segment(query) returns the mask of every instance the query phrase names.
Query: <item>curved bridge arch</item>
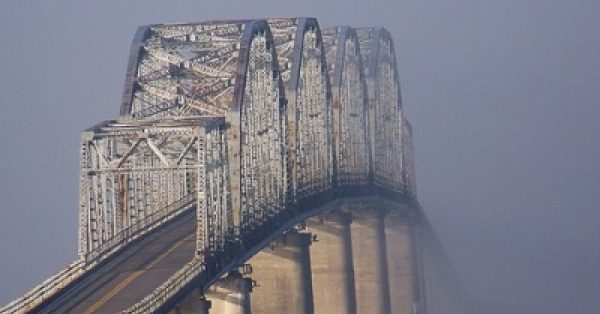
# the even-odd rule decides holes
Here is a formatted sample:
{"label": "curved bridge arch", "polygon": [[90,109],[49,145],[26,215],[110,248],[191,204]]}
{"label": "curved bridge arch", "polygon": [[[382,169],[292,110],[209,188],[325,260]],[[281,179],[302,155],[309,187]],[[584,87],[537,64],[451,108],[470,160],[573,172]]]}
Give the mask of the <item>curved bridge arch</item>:
{"label": "curved bridge arch", "polygon": [[272,19],[268,20],[276,38],[279,62],[284,66],[284,81],[286,89],[287,107],[287,135],[288,188],[289,202],[295,203],[308,196],[317,193],[326,193],[330,190],[333,176],[333,164],[331,126],[331,95],[324,48],[320,28],[315,18],[294,18],[292,19]]}
{"label": "curved bridge arch", "polygon": [[341,187],[350,188],[367,183],[369,176],[370,159],[368,137],[368,126],[367,95],[358,39],[355,29],[348,27],[338,27],[325,30],[324,34],[327,51],[327,59],[331,81],[333,100],[333,132],[335,171],[336,184]]}
{"label": "curved bridge arch", "polygon": [[[227,129],[226,133],[227,145],[224,153],[228,156],[225,173],[214,174],[205,181],[197,183],[208,189],[219,187],[231,194],[223,193],[221,199],[209,199],[206,206],[216,206],[217,210],[210,213],[203,209],[198,209],[198,224],[206,228],[199,228],[197,236],[198,247],[211,251],[223,246],[227,239],[238,236],[241,229],[250,229],[265,222],[266,218],[279,212],[285,203],[285,163],[284,159],[285,97],[271,33],[269,26],[264,20],[222,21],[185,24],[150,25],[139,28],[135,36],[130,57],[121,112],[122,116],[134,119],[144,119],[161,117],[209,115],[226,116]],[[203,194],[196,197],[202,199],[207,197]]]}
{"label": "curved bridge arch", "polygon": [[237,21],[216,21],[182,24],[159,24],[140,27],[134,37],[127,70],[120,116],[138,119],[171,116],[212,115],[224,115],[231,109],[236,109],[240,105],[234,98],[242,99],[243,85],[239,85],[244,81],[249,50],[247,45],[255,34],[262,32],[270,33],[264,22],[252,20],[241,20]]}
{"label": "curved bridge arch", "polygon": [[400,129],[402,121],[402,109],[400,89],[393,42],[390,33],[383,28],[367,28],[358,30],[358,34],[361,44],[361,51],[367,86],[369,109],[369,128],[371,148],[371,174],[374,185],[391,188],[396,191],[403,189],[402,170],[393,166],[401,164],[402,144]]}
{"label": "curved bridge arch", "polygon": [[[232,200],[232,209],[234,213],[234,225],[239,229],[235,233],[249,233],[254,228],[267,222],[269,218],[279,214],[286,202],[285,130],[286,126],[285,113],[286,108],[283,84],[279,69],[275,46],[269,25],[264,21],[252,21],[252,27],[247,28],[241,42],[241,49],[246,57],[240,59],[238,70],[239,83],[236,87],[234,103],[228,115],[228,121],[231,131],[228,139],[230,150],[229,158]],[[236,186],[240,187],[238,192]]]}

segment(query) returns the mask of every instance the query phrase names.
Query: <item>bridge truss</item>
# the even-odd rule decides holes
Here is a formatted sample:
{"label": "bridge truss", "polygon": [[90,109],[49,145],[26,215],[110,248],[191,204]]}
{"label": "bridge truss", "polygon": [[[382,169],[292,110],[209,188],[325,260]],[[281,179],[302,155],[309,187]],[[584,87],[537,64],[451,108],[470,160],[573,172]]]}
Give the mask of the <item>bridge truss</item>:
{"label": "bridge truss", "polygon": [[83,132],[81,140],[81,163],[79,229],[79,260],[5,308],[1,312],[25,312],[39,308],[71,283],[136,240],[191,208],[196,210],[196,248],[194,258],[152,293],[127,309],[127,313],[145,313],[165,310],[177,302],[191,287],[200,286],[206,289],[228,271],[236,268],[276,237],[309,217],[346,202],[368,199],[406,204],[415,216],[417,205],[411,127],[403,113],[394,47],[390,34],[384,28],[362,28],[338,27],[322,30],[314,18],[285,18],[279,19],[227,21],[142,26],[136,33],[131,50],[119,120],[102,123]]}

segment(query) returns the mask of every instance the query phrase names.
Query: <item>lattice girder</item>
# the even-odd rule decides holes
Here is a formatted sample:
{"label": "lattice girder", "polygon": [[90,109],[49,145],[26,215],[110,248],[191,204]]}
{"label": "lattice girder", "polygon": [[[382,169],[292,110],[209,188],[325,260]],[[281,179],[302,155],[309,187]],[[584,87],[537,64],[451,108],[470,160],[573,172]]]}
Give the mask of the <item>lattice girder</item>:
{"label": "lattice girder", "polygon": [[238,70],[240,43],[245,28],[251,21],[219,21],[212,22],[181,24],[163,24],[144,26],[138,29],[132,47],[121,108],[121,115],[136,118],[201,115],[225,115],[233,101],[236,74]]}
{"label": "lattice girder", "polygon": [[345,186],[366,184],[369,178],[369,165],[368,126],[368,114],[366,104],[366,89],[358,40],[354,29],[347,27],[338,27],[324,30],[323,35],[327,55],[333,100],[332,104],[333,112],[333,137],[335,158],[336,182],[338,186]]}
{"label": "lattice girder", "polygon": [[403,115],[398,74],[397,69],[393,41],[388,31],[382,28],[366,28],[357,30],[363,63],[363,70],[365,74],[368,98],[369,122],[369,134],[371,146],[371,172],[373,183],[378,186],[389,188],[393,190],[400,191],[406,187],[403,181],[401,168],[402,144],[400,128]]}
{"label": "lattice girder", "polygon": [[324,48],[318,23],[315,18],[291,18],[289,19],[269,19],[268,21],[274,36],[279,64],[285,65],[282,69],[282,75],[285,86],[287,102],[287,148],[289,201],[295,202],[310,195],[326,192],[332,188],[333,170],[332,136],[331,131],[331,95]]}
{"label": "lattice girder", "polygon": [[237,79],[239,83],[236,87],[234,102],[227,116],[229,127],[228,140],[230,151],[230,177],[233,181],[231,189],[235,223],[245,233],[262,225],[275,216],[283,209],[286,201],[287,174],[285,152],[286,119],[285,114],[285,96],[272,34],[268,24],[261,20],[247,27],[240,44],[240,65]]}
{"label": "lattice girder", "polygon": [[[249,221],[260,220],[279,211],[285,201],[286,171],[284,152],[285,125],[284,92],[270,29],[266,21],[252,21],[223,21],[202,23],[153,25],[140,28],[134,40],[121,111],[121,115],[136,119],[158,116],[182,116],[211,115],[226,116],[228,126],[227,137],[229,165],[229,194],[231,199],[234,223],[238,228]],[[256,209],[265,204],[270,204],[268,212]],[[257,167],[264,167],[269,166],[271,171],[258,171]],[[259,155],[260,159],[249,157]],[[243,160],[245,168],[240,167]]]}
{"label": "lattice girder", "polygon": [[[166,119],[135,121],[130,120],[108,121],[82,132],[80,194],[80,219],[79,252],[82,257],[89,252],[96,249],[124,230],[167,206],[190,196],[196,198],[200,221],[208,230],[212,225],[219,226],[218,233],[212,232],[214,239],[201,235],[197,238],[206,246],[211,242],[215,245],[210,249],[217,249],[221,246],[226,233],[230,232],[229,206],[226,199],[221,198],[225,193],[222,182],[226,179],[224,133],[224,118],[207,118]],[[208,213],[207,208],[216,209]]]}

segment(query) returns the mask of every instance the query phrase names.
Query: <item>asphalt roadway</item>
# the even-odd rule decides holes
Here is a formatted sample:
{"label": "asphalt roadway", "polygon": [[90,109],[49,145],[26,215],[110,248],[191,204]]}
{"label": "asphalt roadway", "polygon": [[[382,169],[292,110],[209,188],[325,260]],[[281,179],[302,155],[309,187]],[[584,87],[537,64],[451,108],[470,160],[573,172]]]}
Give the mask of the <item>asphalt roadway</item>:
{"label": "asphalt roadway", "polygon": [[147,235],[142,239],[126,247],[120,254],[104,264],[98,266],[89,273],[63,290],[47,304],[43,305],[33,313],[116,313],[126,309],[148,295],[193,258],[195,247],[195,208],[192,208],[165,226]]}

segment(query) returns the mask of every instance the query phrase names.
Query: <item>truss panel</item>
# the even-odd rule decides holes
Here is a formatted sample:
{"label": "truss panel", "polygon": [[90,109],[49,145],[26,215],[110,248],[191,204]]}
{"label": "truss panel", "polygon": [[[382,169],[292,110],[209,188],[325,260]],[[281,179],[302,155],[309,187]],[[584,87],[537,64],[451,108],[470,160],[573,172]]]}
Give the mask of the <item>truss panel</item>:
{"label": "truss panel", "polygon": [[400,90],[393,43],[390,35],[385,29],[379,28],[358,29],[358,35],[363,63],[363,70],[366,76],[369,112],[369,134],[371,146],[371,171],[373,183],[378,186],[389,188],[396,191],[400,191],[404,189],[401,170],[402,142],[400,132],[402,117]]}
{"label": "truss panel", "polygon": [[[146,217],[154,214],[162,209],[187,197],[196,198],[199,224],[205,224],[207,232],[198,236],[201,246],[210,246],[216,249],[223,241],[224,233],[229,232],[231,218],[224,188],[226,165],[224,138],[224,122],[222,118],[192,118],[194,119],[129,121],[108,121],[82,133],[81,155],[79,252],[81,256],[100,247],[106,242],[131,226],[144,221]],[[214,226],[215,230],[208,230]]]}
{"label": "truss panel", "polygon": [[222,115],[226,114],[232,102],[238,64],[241,37],[247,25],[245,21],[213,22],[189,24],[162,24],[141,27],[137,32],[132,49],[121,111],[122,116],[129,116],[136,118],[201,115]]}
{"label": "truss panel", "polygon": [[324,30],[323,36],[326,49],[333,97],[333,137],[335,157],[336,182],[339,187],[360,185],[368,182],[370,165],[367,132],[368,114],[366,104],[366,90],[358,41],[355,31],[348,27],[338,27]]}
{"label": "truss panel", "polygon": [[268,21],[274,35],[279,64],[283,65],[282,75],[286,90],[287,106],[287,132],[288,189],[291,202],[296,202],[300,199],[305,199],[312,195],[326,192],[332,189],[333,176],[332,129],[332,113],[330,104],[331,96],[329,81],[321,32],[316,19],[307,18],[297,19],[272,19]]}
{"label": "truss panel", "polygon": [[285,110],[283,98],[282,84],[277,65],[277,61],[272,37],[267,25],[263,24],[264,29],[260,30],[253,34],[247,47],[248,51],[248,61],[246,66],[244,91],[240,111],[241,178],[242,227],[245,232],[250,232],[272,219],[282,210],[285,203],[286,189],[286,173],[284,149],[285,127]]}

